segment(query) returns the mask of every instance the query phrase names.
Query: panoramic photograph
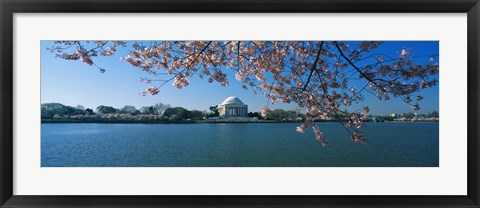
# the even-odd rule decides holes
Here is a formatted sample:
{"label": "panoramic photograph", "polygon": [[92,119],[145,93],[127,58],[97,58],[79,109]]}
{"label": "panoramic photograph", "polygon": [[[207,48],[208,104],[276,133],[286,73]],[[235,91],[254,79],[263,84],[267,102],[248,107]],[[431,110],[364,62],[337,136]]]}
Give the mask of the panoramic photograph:
{"label": "panoramic photograph", "polygon": [[127,40],[123,41],[93,40],[42,40],[41,48],[41,167],[283,167],[439,167],[439,41],[390,41],[300,40],[296,41],[254,40]]}

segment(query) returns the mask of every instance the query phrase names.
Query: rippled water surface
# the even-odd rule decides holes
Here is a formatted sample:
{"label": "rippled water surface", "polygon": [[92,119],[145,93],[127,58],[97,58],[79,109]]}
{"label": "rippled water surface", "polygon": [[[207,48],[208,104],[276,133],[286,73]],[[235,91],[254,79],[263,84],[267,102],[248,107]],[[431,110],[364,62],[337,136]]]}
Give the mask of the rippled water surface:
{"label": "rippled water surface", "polygon": [[279,123],[261,124],[257,123],[235,124],[42,124],[41,153],[41,167],[416,167],[420,166],[439,167],[439,123],[367,123],[367,127],[362,130],[369,143],[365,145],[351,142],[348,132],[338,123],[318,123],[330,145],[324,149],[314,138],[313,132],[309,130],[301,135],[294,130],[298,124],[292,123]]}

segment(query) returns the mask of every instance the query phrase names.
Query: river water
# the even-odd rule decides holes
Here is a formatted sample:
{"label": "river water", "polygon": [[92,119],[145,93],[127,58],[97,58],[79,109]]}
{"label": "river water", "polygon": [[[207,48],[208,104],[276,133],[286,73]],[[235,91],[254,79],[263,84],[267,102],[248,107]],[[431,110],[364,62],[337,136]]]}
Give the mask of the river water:
{"label": "river water", "polygon": [[330,144],[325,149],[315,139],[311,128],[302,134],[295,132],[296,123],[258,123],[228,124],[99,124],[91,123],[59,124],[43,123],[41,129],[41,167],[439,167],[439,123],[367,123],[366,127],[361,129],[365,136],[369,140],[368,144],[352,143],[349,134],[338,122],[323,122],[318,124]]}

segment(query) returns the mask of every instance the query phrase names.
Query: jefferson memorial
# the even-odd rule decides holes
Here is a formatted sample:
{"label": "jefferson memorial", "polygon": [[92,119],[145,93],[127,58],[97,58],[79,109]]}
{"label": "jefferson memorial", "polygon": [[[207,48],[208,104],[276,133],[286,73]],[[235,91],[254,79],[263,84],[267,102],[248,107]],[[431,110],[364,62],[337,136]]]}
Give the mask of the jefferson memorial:
{"label": "jefferson memorial", "polygon": [[219,116],[222,117],[247,117],[248,115],[248,106],[243,103],[239,98],[232,96],[225,99],[220,105],[219,103],[218,108]]}

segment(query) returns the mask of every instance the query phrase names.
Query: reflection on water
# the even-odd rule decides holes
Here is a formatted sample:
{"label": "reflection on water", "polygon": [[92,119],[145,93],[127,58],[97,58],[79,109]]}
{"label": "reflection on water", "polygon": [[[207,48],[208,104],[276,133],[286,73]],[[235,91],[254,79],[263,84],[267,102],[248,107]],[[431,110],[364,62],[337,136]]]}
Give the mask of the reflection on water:
{"label": "reflection on water", "polygon": [[351,142],[349,135],[339,124],[333,123],[317,123],[329,141],[329,146],[323,149],[310,130],[301,135],[294,130],[297,124],[291,123],[256,124],[252,123],[244,124],[42,124],[41,150],[42,154],[42,167],[423,167],[438,167],[439,163],[439,123],[368,123],[366,128],[362,129],[369,142],[365,145]]}

